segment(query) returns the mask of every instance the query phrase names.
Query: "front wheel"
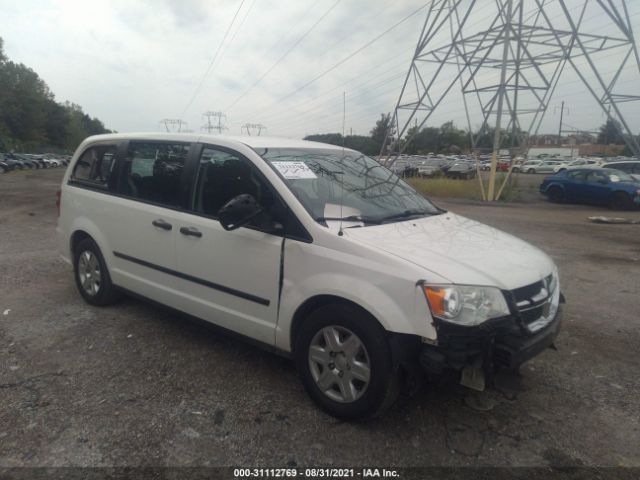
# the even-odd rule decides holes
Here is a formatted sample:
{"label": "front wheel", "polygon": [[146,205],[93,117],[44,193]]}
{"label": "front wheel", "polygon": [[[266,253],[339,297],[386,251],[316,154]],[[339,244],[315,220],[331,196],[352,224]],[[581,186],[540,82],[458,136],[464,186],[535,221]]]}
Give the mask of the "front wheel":
{"label": "front wheel", "polygon": [[536,173],[535,169],[531,168],[530,167],[527,171],[527,173],[531,174],[535,174]]}
{"label": "front wheel", "polygon": [[631,196],[623,192],[618,192],[614,194],[610,203],[612,209],[619,210],[628,210],[632,207],[633,203]]}
{"label": "front wheel", "polygon": [[380,414],[394,403],[397,398],[399,388],[397,371],[393,368],[390,348],[385,330],[373,319],[355,307],[339,304],[332,304],[321,307],[310,314],[302,325],[296,339],[294,354],[296,365],[306,390],[315,402],[328,413],[338,418],[352,420],[372,417]]}

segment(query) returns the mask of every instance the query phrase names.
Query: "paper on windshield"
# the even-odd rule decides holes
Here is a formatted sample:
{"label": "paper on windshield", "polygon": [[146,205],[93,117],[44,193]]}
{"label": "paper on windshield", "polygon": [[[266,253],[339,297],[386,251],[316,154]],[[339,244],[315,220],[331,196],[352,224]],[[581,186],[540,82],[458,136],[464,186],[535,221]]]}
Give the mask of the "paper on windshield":
{"label": "paper on windshield", "polygon": [[272,165],[282,174],[285,179],[314,179],[318,177],[313,172],[304,162],[298,161],[288,162],[278,161],[272,161]]}

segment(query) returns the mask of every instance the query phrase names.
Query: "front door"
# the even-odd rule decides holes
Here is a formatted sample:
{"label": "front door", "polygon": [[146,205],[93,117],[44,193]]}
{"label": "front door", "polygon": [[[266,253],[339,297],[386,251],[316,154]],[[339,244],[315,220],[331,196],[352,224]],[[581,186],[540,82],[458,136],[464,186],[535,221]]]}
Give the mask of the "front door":
{"label": "front door", "polygon": [[[185,292],[185,301],[181,309],[223,327],[269,344],[274,343],[278,304],[283,237],[270,233],[269,225],[273,225],[272,213],[276,198],[271,187],[248,159],[236,152],[222,147],[212,147],[204,146],[198,164],[190,214],[184,214],[176,232],[176,259],[178,268],[182,276],[179,280],[179,288]],[[218,210],[231,199],[240,194],[252,194],[265,211],[264,215],[254,220],[250,225],[231,231],[224,230],[217,219]]]}

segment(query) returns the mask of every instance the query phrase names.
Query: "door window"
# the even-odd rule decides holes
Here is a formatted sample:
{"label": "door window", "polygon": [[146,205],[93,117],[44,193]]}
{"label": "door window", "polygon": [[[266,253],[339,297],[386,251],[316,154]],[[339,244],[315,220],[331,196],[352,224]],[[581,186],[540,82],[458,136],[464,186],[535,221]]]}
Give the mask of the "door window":
{"label": "door window", "polygon": [[567,174],[567,176],[571,179],[575,181],[584,181],[586,177],[586,172],[583,170],[580,170],[576,171],[572,171]]}
{"label": "door window", "polygon": [[177,143],[141,142],[131,142],[124,163],[118,187],[118,193],[145,201],[171,207],[181,207],[180,183],[185,164],[190,148],[189,144]]}
{"label": "door window", "polygon": [[236,196],[243,194],[251,194],[262,208],[264,212],[251,222],[252,226],[266,228],[275,221],[281,222],[282,214],[282,205],[273,192],[271,187],[250,162],[239,154],[209,147],[205,147],[200,158],[193,201],[193,208],[195,212],[216,218],[221,207]]}
{"label": "door window", "polygon": [[608,183],[609,179],[607,175],[603,172],[593,171],[594,172],[590,172],[587,176],[587,182],[594,183]]}
{"label": "door window", "polygon": [[117,148],[115,145],[104,145],[88,148],[77,161],[71,179],[98,185],[107,186],[111,178],[113,168],[115,163],[115,159]]}

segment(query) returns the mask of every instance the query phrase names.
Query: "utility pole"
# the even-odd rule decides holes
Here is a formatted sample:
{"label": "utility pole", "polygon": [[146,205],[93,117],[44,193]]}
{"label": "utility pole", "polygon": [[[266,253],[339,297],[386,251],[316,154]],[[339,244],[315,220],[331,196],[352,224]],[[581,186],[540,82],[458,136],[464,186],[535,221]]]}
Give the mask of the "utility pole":
{"label": "utility pole", "polygon": [[252,132],[256,136],[260,136],[262,131],[267,129],[267,127],[261,124],[250,123],[246,123],[241,126],[241,132],[242,134],[245,130],[247,134],[247,135],[252,136]]}
{"label": "utility pole", "polygon": [[491,202],[496,199],[494,195],[495,189],[495,181],[497,165],[497,159],[499,152],[500,146],[501,124],[506,87],[507,62],[509,51],[512,14],[513,0],[508,0],[507,7],[508,11],[503,34],[504,36],[503,55],[501,69],[501,73],[499,89],[497,93],[498,103],[491,161],[490,168],[489,184],[487,194],[487,200]]}
{"label": "utility pole", "polygon": [[187,127],[187,122],[179,119],[166,118],[159,121],[160,124],[164,126],[166,132],[183,132],[183,127]]}
{"label": "utility pole", "polygon": [[[203,113],[203,117],[207,118],[206,119],[206,123],[200,128],[210,134],[215,131],[219,134],[228,129],[223,123],[224,118],[226,121],[226,116],[223,112],[219,111],[208,111]],[[212,118],[214,120],[212,123]]]}
{"label": "utility pole", "polygon": [[[640,102],[640,94],[627,84],[640,84],[640,59],[627,6],[630,0],[611,0],[581,1],[569,11],[566,0],[496,0],[489,2],[478,0],[431,0],[426,8],[426,16],[380,152],[387,167],[411,144],[414,136],[434,115],[452,107],[458,101],[464,105],[473,151],[486,139],[488,129],[494,128],[491,168],[487,201],[498,199],[509,175],[497,190],[495,182],[495,168],[504,132],[510,132],[513,137],[510,150],[525,150],[529,139],[538,134],[556,88],[566,67],[578,76],[585,91],[609,119],[617,120],[615,125],[634,155],[640,155],[640,140],[630,129],[628,119],[635,113]],[[618,59],[613,70],[600,59],[602,54]],[[586,20],[601,17],[602,21],[595,24]],[[562,104],[560,138],[565,108]],[[477,119],[478,125],[471,124],[471,118]]]}
{"label": "utility pole", "polygon": [[[565,103],[564,99],[561,103],[560,112],[560,117],[558,133],[558,145],[561,145],[562,132],[563,118],[563,114],[565,110]],[[557,106],[555,110],[554,108],[554,114],[556,109],[557,111]],[[567,111],[569,114],[569,111],[567,107]]]}

